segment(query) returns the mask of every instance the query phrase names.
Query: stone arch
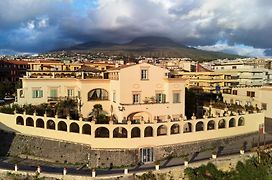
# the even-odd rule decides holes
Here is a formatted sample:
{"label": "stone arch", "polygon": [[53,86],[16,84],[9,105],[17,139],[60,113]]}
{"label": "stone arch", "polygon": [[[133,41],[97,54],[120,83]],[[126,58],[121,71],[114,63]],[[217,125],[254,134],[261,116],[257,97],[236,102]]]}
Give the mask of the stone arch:
{"label": "stone arch", "polygon": [[238,126],[244,126],[245,124],[245,118],[244,117],[240,117],[238,120]]}
{"label": "stone arch", "polygon": [[215,129],[215,121],[214,120],[210,120],[207,124],[207,130],[211,130]]}
{"label": "stone arch", "polygon": [[128,115],[127,119],[131,121],[133,124],[138,123],[140,123],[140,121],[145,121],[143,122],[149,123],[153,121],[152,116],[149,112],[143,111],[139,111],[141,112],[135,112]]}
{"label": "stone arch", "polygon": [[171,127],[171,134],[179,134],[180,132],[180,125],[178,124],[173,124]]}
{"label": "stone arch", "polygon": [[34,127],[34,121],[31,117],[27,117],[26,122],[26,126],[29,126]]}
{"label": "stone arch", "polygon": [[218,129],[226,128],[226,123],[225,119],[221,119],[218,123]]}
{"label": "stone arch", "polygon": [[157,136],[162,136],[167,135],[167,126],[165,125],[160,125],[157,129]]}
{"label": "stone arch", "polygon": [[82,127],[82,134],[86,134],[91,135],[91,126],[88,124],[84,124]]}
{"label": "stone arch", "polygon": [[88,101],[92,101],[103,100],[108,100],[108,91],[104,89],[100,88],[95,88],[97,89],[93,89],[88,92]]}
{"label": "stone arch", "polygon": [[52,120],[48,120],[47,123],[47,129],[51,129],[55,130],[56,129],[55,126],[55,122]]}
{"label": "stone arch", "polygon": [[150,126],[149,126],[145,128],[144,133],[144,137],[153,137],[153,128]]}
{"label": "stone arch", "polygon": [[204,123],[201,121],[200,121],[196,123],[195,131],[203,131],[204,129]]}
{"label": "stone arch", "polygon": [[100,127],[96,129],[95,132],[95,137],[98,138],[109,138],[109,130],[105,127]]}
{"label": "stone arch", "polygon": [[36,127],[39,128],[44,128],[44,123],[43,119],[40,118],[36,120]]}
{"label": "stone arch", "polygon": [[231,118],[229,121],[229,128],[235,127],[236,125],[236,123],[235,118]]}
{"label": "stone arch", "polygon": [[139,127],[134,127],[133,129],[132,127],[131,134],[131,138],[137,138],[141,136],[141,132]]}
{"label": "stone arch", "polygon": [[79,125],[76,123],[74,122],[70,124],[70,132],[77,133],[79,133]]}
{"label": "stone arch", "polygon": [[120,127],[116,127],[113,131],[113,138],[127,138],[127,132],[126,128]]}
{"label": "stone arch", "polygon": [[183,127],[183,133],[193,132],[192,131],[192,124],[190,122],[186,122]]}
{"label": "stone arch", "polygon": [[22,116],[18,116],[16,119],[16,124],[19,125],[24,125],[24,120]]}
{"label": "stone arch", "polygon": [[67,131],[67,125],[64,121],[60,121],[58,124],[58,130],[61,131]]}

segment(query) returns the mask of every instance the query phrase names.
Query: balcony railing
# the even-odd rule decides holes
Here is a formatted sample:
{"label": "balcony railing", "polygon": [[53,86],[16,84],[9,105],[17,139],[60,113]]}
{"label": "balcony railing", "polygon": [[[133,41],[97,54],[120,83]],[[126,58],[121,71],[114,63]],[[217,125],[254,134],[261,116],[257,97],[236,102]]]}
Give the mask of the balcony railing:
{"label": "balcony railing", "polygon": [[78,100],[78,96],[66,96],[64,97],[49,97],[47,98],[48,102],[55,102],[71,99],[77,101]]}

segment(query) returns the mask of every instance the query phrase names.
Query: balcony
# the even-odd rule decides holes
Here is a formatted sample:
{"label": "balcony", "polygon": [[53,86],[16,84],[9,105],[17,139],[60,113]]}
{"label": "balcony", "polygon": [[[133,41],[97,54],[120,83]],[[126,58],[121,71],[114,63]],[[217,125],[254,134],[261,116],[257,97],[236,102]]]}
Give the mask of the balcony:
{"label": "balcony", "polygon": [[108,79],[107,74],[105,74],[101,72],[93,72],[75,71],[28,71],[25,77],[26,78],[48,78],[53,79],[55,78],[60,79],[58,78],[73,79]]}
{"label": "balcony", "polygon": [[47,99],[48,103],[56,103],[57,102],[66,100],[71,99],[77,101],[78,100],[78,96],[72,96],[70,97],[66,96],[64,97],[48,97]]}

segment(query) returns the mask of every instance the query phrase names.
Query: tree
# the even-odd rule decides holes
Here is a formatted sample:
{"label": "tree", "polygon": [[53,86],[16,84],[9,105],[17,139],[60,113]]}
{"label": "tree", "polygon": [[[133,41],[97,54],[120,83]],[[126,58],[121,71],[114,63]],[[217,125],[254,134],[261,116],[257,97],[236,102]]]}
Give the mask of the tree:
{"label": "tree", "polygon": [[66,117],[69,116],[72,111],[76,111],[75,110],[77,106],[77,102],[75,100],[71,99],[66,99],[68,100],[62,100],[57,103],[56,108],[57,106],[57,111],[60,112],[61,112],[62,116]]}
{"label": "tree", "polygon": [[105,124],[109,123],[109,119],[106,115],[106,113],[107,112],[103,111],[103,108],[101,104],[95,104],[93,107],[92,112],[88,115],[91,117],[95,117],[96,121],[96,123],[101,124]]}

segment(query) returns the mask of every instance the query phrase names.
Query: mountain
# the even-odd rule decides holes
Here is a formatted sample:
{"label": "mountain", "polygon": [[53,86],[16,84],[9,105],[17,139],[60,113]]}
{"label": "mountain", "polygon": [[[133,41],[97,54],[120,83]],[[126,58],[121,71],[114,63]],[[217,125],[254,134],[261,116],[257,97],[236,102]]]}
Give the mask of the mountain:
{"label": "mountain", "polygon": [[136,38],[129,42],[121,44],[104,42],[93,41],[80,44],[64,49],[60,49],[57,51],[64,51],[80,53],[91,53],[89,54],[101,52],[107,55],[115,55],[132,56],[165,57],[181,57],[181,58],[185,57],[190,58],[197,61],[200,61],[226,58],[233,59],[241,57],[241,56],[219,52],[207,51],[189,47],[183,44],[178,43],[168,38],[164,37],[151,36],[142,37]]}

